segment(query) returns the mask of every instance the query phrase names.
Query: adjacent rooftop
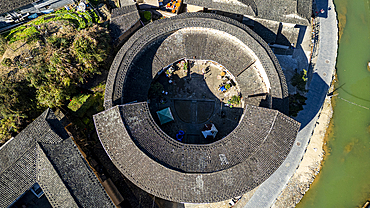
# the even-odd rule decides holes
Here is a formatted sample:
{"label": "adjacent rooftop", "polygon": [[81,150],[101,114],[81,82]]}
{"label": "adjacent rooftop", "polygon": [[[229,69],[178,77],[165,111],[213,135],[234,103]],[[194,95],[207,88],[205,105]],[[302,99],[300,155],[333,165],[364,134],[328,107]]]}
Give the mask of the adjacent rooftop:
{"label": "adjacent rooftop", "polygon": [[48,201],[52,207],[115,207],[111,200],[73,141],[50,109],[48,109],[14,138],[10,140],[0,148],[0,207],[7,207],[13,203],[17,203],[17,199],[25,197],[30,189],[36,183],[40,186]]}

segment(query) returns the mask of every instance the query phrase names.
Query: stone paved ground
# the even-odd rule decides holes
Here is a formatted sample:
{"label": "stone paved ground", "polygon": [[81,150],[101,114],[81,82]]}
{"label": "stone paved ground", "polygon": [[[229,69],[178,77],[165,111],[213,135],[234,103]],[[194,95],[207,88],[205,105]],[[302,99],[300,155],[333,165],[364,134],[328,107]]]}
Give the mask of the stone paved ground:
{"label": "stone paved ground", "polygon": [[[275,202],[272,207],[277,208],[281,207],[282,208],[294,207],[300,201],[303,196],[308,190],[311,184],[314,180],[316,176],[320,171],[321,167],[321,162],[323,158],[324,152],[323,147],[325,140],[326,133],[333,113],[331,102],[331,97],[326,97],[323,107],[320,113],[320,116],[317,121],[313,134],[307,147],[307,150],[297,170],[292,177],[288,183],[286,188],[282,192]],[[333,87],[330,89],[333,90]]]}
{"label": "stone paved ground", "polygon": [[[176,65],[175,70],[170,77],[173,83],[169,83],[169,78],[164,73],[160,75],[156,81],[162,84],[165,90],[168,94],[163,94],[152,98],[150,104],[150,110],[156,122],[160,124],[156,112],[169,106],[176,121],[169,123],[163,125],[159,125],[163,131],[174,139],[179,130],[185,131],[185,136],[182,142],[187,143],[196,143],[201,144],[210,143],[220,139],[226,136],[237,126],[243,111],[242,103],[232,108],[225,106],[229,98],[233,95],[237,95],[240,91],[237,85],[230,88],[225,94],[218,90],[219,86],[223,81],[217,77],[221,74],[221,69],[208,62],[197,61],[196,63],[190,62],[190,69],[188,72],[184,71],[182,65]],[[214,139],[205,139],[201,133],[203,126],[212,122],[219,131]],[[159,102],[165,99],[166,103]]]}

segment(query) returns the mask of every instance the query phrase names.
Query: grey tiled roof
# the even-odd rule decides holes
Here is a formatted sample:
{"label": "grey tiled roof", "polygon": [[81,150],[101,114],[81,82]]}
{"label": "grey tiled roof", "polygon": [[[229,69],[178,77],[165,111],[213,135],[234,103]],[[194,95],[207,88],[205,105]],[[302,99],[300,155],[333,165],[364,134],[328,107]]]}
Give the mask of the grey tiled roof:
{"label": "grey tiled roof", "polygon": [[35,183],[36,179],[36,143],[34,142],[31,147],[30,145],[24,153],[23,151],[23,157],[19,158],[10,164],[6,167],[2,167],[0,174],[0,207],[6,207],[27,190]]}
{"label": "grey tiled roof", "polygon": [[[125,125],[132,139],[140,149],[144,151],[153,159],[170,168],[185,172],[203,173],[214,172],[227,169],[236,165],[242,162],[253,154],[259,146],[263,143],[265,138],[270,134],[269,130],[274,127],[276,118],[279,112],[269,109],[256,107],[247,105],[242,119],[239,123],[235,130],[223,139],[209,145],[197,145],[183,144],[176,141],[164,133],[154,121],[149,110],[147,102],[120,106],[120,111]],[[220,163],[220,159],[218,154],[224,154],[228,161],[227,164]]]}
{"label": "grey tiled roof", "polygon": [[120,8],[116,8],[112,10],[112,14],[109,27],[111,36],[112,36],[113,40],[117,39],[128,30],[137,23],[140,19],[140,17],[137,9],[135,4],[130,4],[132,5],[127,5],[123,6]]}
{"label": "grey tiled roof", "polygon": [[[249,52],[232,40],[229,37],[236,39],[252,50],[253,52],[261,62],[263,67],[266,72],[271,85],[271,94],[274,99],[273,108],[281,111],[287,113],[286,99],[288,95],[287,85],[283,74],[277,59],[267,44],[257,35],[246,26],[232,19],[213,14],[195,13],[186,13],[173,18],[156,21],[139,30],[130,38],[117,54],[115,59],[112,64],[108,77],[105,94],[105,105],[106,109],[118,104],[122,104],[134,101],[145,101],[147,98],[147,93],[152,79],[158,71],[177,60],[185,58],[210,59],[222,64],[236,76],[238,82],[245,83],[249,77],[245,69],[254,59]],[[241,92],[245,95],[249,95],[253,92],[260,92],[262,89],[249,89],[243,88]],[[212,29],[224,33],[229,38],[224,38],[220,35],[204,32],[208,29]],[[203,28],[203,31],[197,30],[180,30],[186,28],[195,28]]]}
{"label": "grey tiled roof", "polygon": [[37,161],[37,181],[47,197],[50,204],[54,207],[58,207],[62,205],[66,207],[78,207],[78,206],[63,181],[60,177],[57,172],[40,146],[41,145],[37,145],[38,160]]}
{"label": "grey tiled roof", "polygon": [[0,207],[7,207],[35,183],[38,183],[44,192],[48,200],[53,207],[93,207],[96,205],[100,207],[115,207],[91,169],[86,162],[74,143],[50,109],[48,109],[14,138],[9,141],[0,148]]}
{"label": "grey tiled roof", "polygon": [[[123,45],[112,64],[107,81],[105,95],[105,111],[94,116],[95,125],[101,142],[111,160],[126,178],[145,191],[163,199],[179,202],[204,203],[220,201],[241,195],[262,183],[277,169],[287,156],[295,140],[300,124],[283,114],[287,109],[285,103],[288,93],[285,79],[278,61],[267,44],[245,25],[231,19],[213,14],[197,13],[186,13],[170,19],[158,20],[139,30]],[[231,133],[222,139],[213,143],[204,145],[183,144],[176,141],[164,133],[154,121],[146,103],[150,84],[157,73],[165,67],[182,58],[192,58],[215,61],[223,65],[235,76],[243,94],[253,94],[266,93],[261,76],[251,65],[259,60],[271,86],[270,92],[263,96],[253,97],[247,102],[241,121]],[[258,107],[249,104],[259,104],[261,99],[265,99],[265,105],[274,109]]]}
{"label": "grey tiled roof", "polygon": [[172,201],[180,202],[205,203],[225,200],[242,194],[256,187],[268,178],[281,164],[289,152],[295,140],[300,124],[292,119],[275,110],[247,105],[243,118],[238,127],[229,135],[223,139],[209,145],[194,145],[180,143],[170,138],[154,123],[146,103],[136,103],[114,107],[94,116],[95,125],[102,144],[112,161],[121,172],[136,185],[151,194]]}
{"label": "grey tiled roof", "polygon": [[249,15],[255,17],[283,22],[305,25],[309,25],[312,12],[312,0],[230,0],[188,0],[184,0],[185,4],[195,5],[208,8],[244,15]]}
{"label": "grey tiled roof", "polygon": [[23,6],[25,6],[32,3],[38,1],[36,0],[0,0],[0,14],[2,14],[6,12],[14,10]]}

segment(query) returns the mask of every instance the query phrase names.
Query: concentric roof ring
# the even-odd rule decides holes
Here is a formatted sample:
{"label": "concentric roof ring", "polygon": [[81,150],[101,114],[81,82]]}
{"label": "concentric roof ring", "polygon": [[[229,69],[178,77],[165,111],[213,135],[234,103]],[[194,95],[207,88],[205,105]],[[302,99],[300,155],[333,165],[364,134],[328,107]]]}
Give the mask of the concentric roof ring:
{"label": "concentric roof ring", "polygon": [[[286,82],[276,58],[265,42],[248,28],[238,22],[212,14],[185,14],[170,19],[160,20],[146,26],[133,35],[121,49],[113,62],[106,86],[105,106],[107,110],[94,116],[95,125],[102,144],[114,164],[132,182],[144,190],[158,197],[177,202],[206,203],[225,200],[242,194],[253,189],[267,179],[282,163],[291,149],[300,125],[299,123],[276,110],[253,106],[253,101],[246,105],[243,116],[237,128],[226,137],[216,142],[205,145],[184,144],[171,139],[154,123],[146,103],[149,86],[156,73],[169,64],[182,58],[196,58],[216,61],[229,69],[234,75],[245,90],[249,89],[245,81],[254,82],[262,74],[243,62],[252,56],[259,62],[267,77],[270,87],[269,94],[272,98],[272,107],[284,111],[283,101],[287,96]],[[235,41],[240,41],[240,46],[229,47],[231,37]],[[225,35],[213,36],[203,31],[217,31]],[[229,37],[223,41],[222,37]]]}

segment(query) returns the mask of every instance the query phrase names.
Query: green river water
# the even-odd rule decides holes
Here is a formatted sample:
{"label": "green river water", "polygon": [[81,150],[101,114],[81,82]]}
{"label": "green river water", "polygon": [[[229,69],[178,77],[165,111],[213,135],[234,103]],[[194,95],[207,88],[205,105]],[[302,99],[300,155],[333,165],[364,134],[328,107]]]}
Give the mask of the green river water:
{"label": "green river water", "polygon": [[[338,81],[335,87],[343,86],[336,91],[338,95],[334,100],[334,112],[327,142],[328,153],[325,157],[321,171],[315,180],[310,189],[305,195],[297,207],[302,208],[321,208],[342,207],[349,208],[362,206],[366,200],[370,200],[370,98],[370,74],[366,66],[368,61],[370,61],[370,6],[368,0],[334,0],[339,21],[341,26],[342,35],[339,44],[337,63],[337,69]],[[358,104],[357,106],[346,101],[348,101]]]}

